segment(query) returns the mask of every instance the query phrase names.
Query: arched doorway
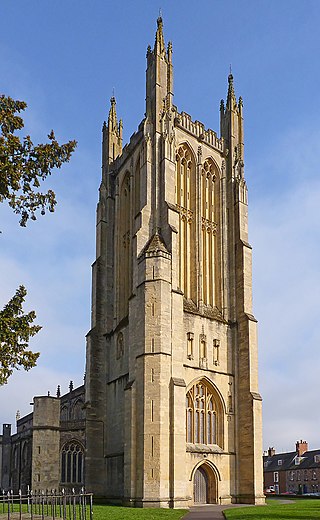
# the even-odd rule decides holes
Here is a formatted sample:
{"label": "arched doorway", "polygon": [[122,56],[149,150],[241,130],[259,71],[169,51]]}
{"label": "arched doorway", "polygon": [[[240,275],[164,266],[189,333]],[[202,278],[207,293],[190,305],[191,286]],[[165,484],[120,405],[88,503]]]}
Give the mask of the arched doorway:
{"label": "arched doorway", "polygon": [[217,499],[216,478],[213,471],[205,464],[204,464],[197,468],[194,474],[194,503],[199,504],[216,503]]}

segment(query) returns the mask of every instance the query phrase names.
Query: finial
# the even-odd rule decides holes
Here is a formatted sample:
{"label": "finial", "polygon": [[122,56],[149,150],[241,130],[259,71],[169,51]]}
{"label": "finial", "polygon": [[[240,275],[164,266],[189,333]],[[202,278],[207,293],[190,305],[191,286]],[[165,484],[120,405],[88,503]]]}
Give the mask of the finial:
{"label": "finial", "polygon": [[229,70],[229,74],[232,75],[232,66],[230,63]]}
{"label": "finial", "polygon": [[69,384],[69,392],[72,392],[73,390],[73,381],[71,380]]}
{"label": "finial", "polygon": [[163,34],[163,23],[162,18],[160,15],[157,20],[157,28],[154,48],[155,54],[162,55],[165,53],[165,46]]}
{"label": "finial", "polygon": [[47,393],[48,397],[50,397],[50,391],[49,389]]}
{"label": "finial", "polygon": [[59,398],[60,398],[61,394],[61,392],[60,385],[57,386],[56,397]]}
{"label": "finial", "polygon": [[[116,107],[116,100],[114,95],[110,98],[110,102],[111,106],[109,111],[108,120],[108,125],[109,129],[113,131],[117,128],[118,124],[117,122]],[[114,88],[113,90],[113,95],[114,93]]]}
{"label": "finial", "polygon": [[16,415],[16,420],[17,422],[20,418],[21,417],[20,410],[17,410]]}
{"label": "finial", "polygon": [[236,99],[234,90],[233,81],[233,76],[231,72],[231,66],[230,68],[230,72],[228,76],[228,86],[227,103],[227,107],[229,108],[233,108],[234,104],[235,102],[236,104]]}

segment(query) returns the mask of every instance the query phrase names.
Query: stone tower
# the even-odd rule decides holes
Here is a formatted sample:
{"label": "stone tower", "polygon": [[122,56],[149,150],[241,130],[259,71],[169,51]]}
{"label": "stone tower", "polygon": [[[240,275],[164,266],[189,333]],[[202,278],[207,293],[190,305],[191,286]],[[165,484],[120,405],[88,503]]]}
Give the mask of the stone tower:
{"label": "stone tower", "polygon": [[145,507],[183,507],[196,503],[263,503],[262,476],[261,399],[258,389],[256,321],[252,313],[251,251],[247,228],[247,189],[244,177],[242,100],[235,97],[233,78],[230,73],[226,104],[221,101],[221,137],[183,112],[179,112],[173,102],[172,44],[165,46],[162,21],[159,17],[154,46],[147,49],[146,94],[146,114],[129,143],[122,149],[122,122],[117,122],[116,101],[112,97],[108,121],[103,125],[102,176],[97,214],[96,260],[93,265],[92,326],[87,339],[86,405],[87,423],[86,488],[98,495],[126,504]]}

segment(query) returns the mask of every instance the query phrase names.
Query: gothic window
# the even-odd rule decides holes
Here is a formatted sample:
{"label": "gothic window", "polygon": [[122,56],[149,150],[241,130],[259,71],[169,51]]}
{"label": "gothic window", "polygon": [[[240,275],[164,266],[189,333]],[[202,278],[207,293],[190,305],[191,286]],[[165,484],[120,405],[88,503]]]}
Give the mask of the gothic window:
{"label": "gothic window", "polygon": [[222,445],[221,431],[222,423],[222,411],[218,396],[215,393],[203,379],[194,385],[188,392],[186,398],[186,406],[187,442],[191,443],[210,444],[215,444]]}
{"label": "gothic window", "polygon": [[134,203],[135,209],[135,214],[136,216],[139,212],[141,207],[140,198],[140,160],[138,160],[136,165],[135,172],[134,180],[135,186],[135,199]]}
{"label": "gothic window", "polygon": [[60,420],[63,421],[67,421],[68,419],[68,410],[67,406],[63,406],[61,409],[60,416]]}
{"label": "gothic window", "polygon": [[196,263],[195,230],[195,207],[196,191],[195,172],[195,162],[190,149],[186,144],[182,144],[177,150],[176,159],[176,205],[180,214],[179,225],[179,285],[184,294],[187,299],[191,299],[196,302],[196,274],[195,267]]}
{"label": "gothic window", "polygon": [[118,239],[119,241],[118,269],[119,291],[119,318],[121,319],[128,314],[128,300],[131,293],[131,247],[130,224],[131,207],[130,196],[130,176],[128,171],[121,184],[120,195],[120,230]]}
{"label": "gothic window", "polygon": [[25,468],[27,467],[30,462],[28,459],[29,453],[28,444],[26,441],[23,445],[22,450],[22,467]]}
{"label": "gothic window", "polygon": [[216,238],[218,227],[219,203],[219,185],[217,175],[217,171],[211,159],[206,159],[202,165],[201,174],[201,217],[202,239],[202,294],[204,304],[211,306],[217,305],[217,294],[218,290],[217,285],[217,243]]}
{"label": "gothic window", "polygon": [[76,441],[72,441],[65,444],[62,449],[61,454],[61,484],[79,484],[83,483],[83,472],[84,450],[82,446]]}
{"label": "gothic window", "polygon": [[72,415],[73,420],[83,420],[84,418],[84,412],[83,408],[84,404],[82,400],[80,399],[78,399],[74,405],[73,407],[73,411]]}

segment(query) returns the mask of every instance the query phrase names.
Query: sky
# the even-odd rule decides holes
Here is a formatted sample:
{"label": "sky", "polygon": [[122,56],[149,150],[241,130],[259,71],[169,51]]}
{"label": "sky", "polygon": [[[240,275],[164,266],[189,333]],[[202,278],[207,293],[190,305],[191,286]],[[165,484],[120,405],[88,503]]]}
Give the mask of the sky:
{"label": "sky", "polygon": [[110,97],[115,92],[118,116],[124,119],[124,144],[137,128],[145,113],[145,56],[148,43],[153,45],[159,8],[163,17],[165,41],[173,41],[174,85],[174,102],[177,107],[219,133],[219,107],[221,98],[226,98],[228,73],[231,65],[237,97],[243,96],[245,133],[245,174],[249,191],[249,236],[253,249],[253,281],[254,313],[259,322],[259,385],[263,400],[263,449],[274,446],[277,452],[294,450],[296,439],[308,440],[310,449],[320,448],[319,380],[320,368],[320,329],[318,325],[320,284],[320,221],[318,217],[320,200],[320,172],[318,157],[320,134],[320,107],[319,98],[320,2],[316,0],[178,0],[92,1],[78,0],[50,1],[0,0],[0,64],[2,93],[27,102],[28,107],[24,114],[26,134],[30,134],[35,143],[44,142],[52,127],[60,143],[76,138],[78,146],[70,162],[46,181],[44,188],[56,191],[58,203],[55,213],[46,215],[22,229],[17,218],[3,203],[0,207],[0,309],[22,283],[29,290],[24,310],[35,309],[42,330],[31,342],[32,349],[41,353],[37,367],[28,372],[15,372],[6,385],[0,388],[0,423],[15,423],[16,410],[22,415],[31,412],[33,395],[55,395],[57,384],[65,394],[71,379],[75,386],[82,384],[85,367],[85,336],[90,327],[91,265],[95,258],[95,214],[101,171],[101,127],[108,114]]}

